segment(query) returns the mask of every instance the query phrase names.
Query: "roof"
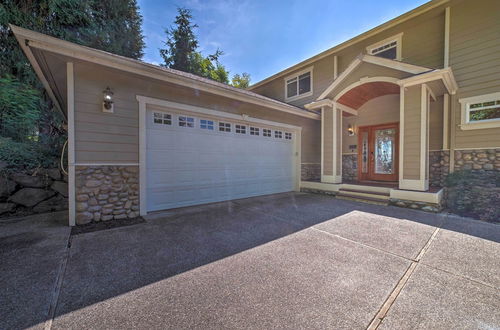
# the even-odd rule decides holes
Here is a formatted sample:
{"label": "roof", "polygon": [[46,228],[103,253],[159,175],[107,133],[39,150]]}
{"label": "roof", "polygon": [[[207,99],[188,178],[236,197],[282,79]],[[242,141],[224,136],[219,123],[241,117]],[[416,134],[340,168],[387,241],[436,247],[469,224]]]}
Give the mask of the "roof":
{"label": "roof", "polygon": [[248,90],[241,89],[188,73],[155,65],[134,59],[80,45],[26,29],[13,25],[9,25],[36,72],[53,101],[61,108],[59,103],[52,92],[51,88],[30,49],[34,48],[45,51],[84,61],[90,62],[128,72],[160,80],[222,96],[262,106],[304,117],[315,119],[320,119],[319,115],[315,112],[307,110],[272,99]]}
{"label": "roof", "polygon": [[381,32],[410,19],[414,17],[422,14],[450,1],[451,0],[432,0],[416,8],[397,17],[382,24],[359,35],[332,47],[318,54],[296,64],[256,83],[249,87],[248,90],[252,90],[268,82],[277,78],[293,72],[303,67],[341,50]]}

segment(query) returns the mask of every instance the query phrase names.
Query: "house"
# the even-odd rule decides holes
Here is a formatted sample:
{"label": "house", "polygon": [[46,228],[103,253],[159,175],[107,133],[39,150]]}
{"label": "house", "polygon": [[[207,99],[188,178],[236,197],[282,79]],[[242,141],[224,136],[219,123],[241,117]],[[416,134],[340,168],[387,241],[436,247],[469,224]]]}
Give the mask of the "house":
{"label": "house", "polygon": [[189,74],[156,66],[78,45],[14,26],[11,28],[53,101],[68,120],[69,202],[70,225],[136,216],[159,210],[281,192],[305,190],[359,198],[434,211],[441,207],[443,178],[451,171],[466,169],[500,170],[500,5],[497,0],[434,0],[356,37],[274,75],[244,90],[238,89]]}

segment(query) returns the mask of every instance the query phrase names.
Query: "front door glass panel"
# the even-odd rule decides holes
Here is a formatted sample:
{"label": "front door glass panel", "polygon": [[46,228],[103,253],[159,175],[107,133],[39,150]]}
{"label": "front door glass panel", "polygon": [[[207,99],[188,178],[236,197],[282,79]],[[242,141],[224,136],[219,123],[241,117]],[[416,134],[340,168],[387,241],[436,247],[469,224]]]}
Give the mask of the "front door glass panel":
{"label": "front door glass panel", "polygon": [[393,127],[389,129],[381,129],[375,130],[374,149],[374,172],[377,174],[394,174],[394,163],[395,141],[396,131]]}

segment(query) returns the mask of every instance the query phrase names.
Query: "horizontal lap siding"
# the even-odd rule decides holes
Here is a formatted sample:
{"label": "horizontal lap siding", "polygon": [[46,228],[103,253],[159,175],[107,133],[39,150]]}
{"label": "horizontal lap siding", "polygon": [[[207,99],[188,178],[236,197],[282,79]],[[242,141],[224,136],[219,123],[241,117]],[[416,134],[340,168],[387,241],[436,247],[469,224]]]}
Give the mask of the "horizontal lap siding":
{"label": "horizontal lap siding", "polygon": [[459,87],[458,93],[452,99],[456,125],[455,130],[455,148],[477,148],[500,147],[500,128],[465,130],[460,130],[461,107],[457,100],[464,98],[492,93],[500,91],[500,2],[496,0],[482,0],[480,1],[470,1],[456,2],[450,9],[451,22],[450,31],[450,63]]}
{"label": "horizontal lap siding", "polygon": [[333,175],[333,137],[334,131],[333,133],[334,128],[332,124],[333,120],[333,111],[329,108],[325,108],[323,118],[325,125],[323,151],[324,158],[323,175]]}
{"label": "horizontal lap siding", "polygon": [[[196,90],[181,87],[151,79],[102,67],[91,63],[76,62],[75,67],[75,154],[77,163],[94,163],[131,162],[135,163],[139,161],[139,127],[138,102],[135,95],[140,95],[237,114],[246,114],[251,117],[293,125],[302,127],[302,162],[313,163],[320,163],[320,121],[301,117],[286,113],[209,94]],[[112,114],[102,112],[102,91],[108,86],[113,90],[114,110]]]}
{"label": "horizontal lap siding", "polygon": [[420,179],[420,143],[421,133],[420,129],[421,111],[421,90],[420,85],[416,87],[410,87],[406,89],[404,97],[404,131],[400,133],[404,134],[403,145],[403,164],[404,162],[403,175],[403,179],[412,179],[416,180]]}

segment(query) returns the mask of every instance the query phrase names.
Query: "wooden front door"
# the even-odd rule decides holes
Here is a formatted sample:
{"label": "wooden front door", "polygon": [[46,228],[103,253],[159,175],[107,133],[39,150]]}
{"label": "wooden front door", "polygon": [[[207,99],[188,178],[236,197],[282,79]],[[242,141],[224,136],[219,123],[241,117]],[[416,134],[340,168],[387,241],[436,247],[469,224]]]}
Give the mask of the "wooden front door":
{"label": "wooden front door", "polygon": [[380,125],[359,127],[358,133],[358,177],[360,181],[398,181],[398,169],[399,127],[399,123],[389,123]]}

